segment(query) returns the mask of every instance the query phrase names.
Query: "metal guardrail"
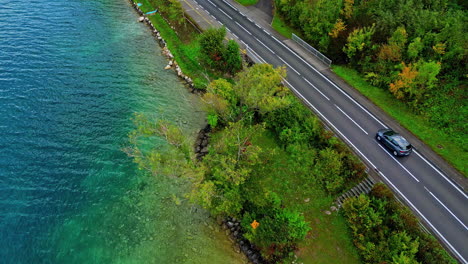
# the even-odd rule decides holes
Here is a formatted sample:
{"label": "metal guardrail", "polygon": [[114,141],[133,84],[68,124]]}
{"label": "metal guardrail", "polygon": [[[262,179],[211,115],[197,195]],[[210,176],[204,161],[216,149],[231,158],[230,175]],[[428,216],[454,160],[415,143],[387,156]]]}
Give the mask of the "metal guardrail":
{"label": "metal guardrail", "polygon": [[332,62],[332,60],[331,60],[317,50],[293,33],[292,36],[293,41],[294,41],[300,45],[305,49],[311,53],[321,61],[324,63],[328,66],[330,66]]}

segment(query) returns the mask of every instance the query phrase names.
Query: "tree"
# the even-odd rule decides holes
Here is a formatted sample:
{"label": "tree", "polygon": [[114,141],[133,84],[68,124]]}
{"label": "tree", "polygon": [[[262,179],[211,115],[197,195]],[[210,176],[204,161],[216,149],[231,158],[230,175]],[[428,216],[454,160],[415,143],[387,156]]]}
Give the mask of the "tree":
{"label": "tree", "polygon": [[[273,261],[277,258],[284,258],[287,253],[294,249],[296,245],[299,241],[303,240],[311,228],[304,218],[305,217],[298,212],[279,208],[268,207],[268,209],[259,210],[263,214],[249,213],[245,214],[243,218],[242,225],[247,232],[244,235],[246,238],[257,246],[261,248],[263,256],[268,260]],[[254,220],[258,221],[261,224],[254,230],[249,224]]]}
{"label": "tree", "polygon": [[223,41],[226,34],[226,27],[222,27],[217,29],[211,28],[202,33],[199,40],[201,53],[204,57],[205,61],[212,66],[218,67],[222,60],[225,48]]}
{"label": "tree", "polygon": [[424,45],[422,42],[420,37],[417,37],[413,39],[413,40],[408,46],[407,51],[407,55],[409,59],[413,59],[417,58],[423,49]]}
{"label": "tree", "polygon": [[241,70],[242,66],[242,59],[240,53],[239,45],[233,40],[228,40],[227,45],[223,55],[223,57],[225,64],[225,70],[230,73],[233,74],[238,71]]}
{"label": "tree", "polygon": [[281,82],[286,75],[285,67],[273,68],[273,65],[266,64],[256,64],[251,67],[241,72],[236,76],[237,82],[234,88],[236,93],[240,99],[240,103],[253,111],[258,111],[261,115],[278,108],[284,107],[290,104],[290,100],[288,96],[288,89],[283,86]]}
{"label": "tree", "polygon": [[346,30],[346,26],[344,22],[340,19],[338,19],[334,25],[332,31],[328,33],[332,38],[337,38],[342,31]]}
{"label": "tree", "polygon": [[204,102],[209,115],[215,115],[220,118],[221,123],[226,124],[229,122],[237,121],[237,105],[238,99],[236,94],[231,83],[224,79],[218,79],[211,82],[207,88],[207,92],[201,97]]}
{"label": "tree", "polygon": [[375,31],[375,25],[370,26],[372,27],[357,28],[348,36],[346,45],[343,47],[343,51],[348,57],[348,58],[356,60],[356,57],[358,57],[357,60],[363,57],[366,52],[362,52],[366,49],[367,50],[373,49],[372,48],[371,38]]}
{"label": "tree", "polygon": [[420,101],[423,95],[433,88],[438,80],[436,77],[439,73],[441,68],[441,63],[431,61],[427,62],[421,60],[417,62],[418,63],[406,65],[402,63],[403,69],[398,75],[398,79],[394,82],[390,84],[390,91],[399,99],[404,99],[408,101],[412,101],[414,105],[417,105]]}

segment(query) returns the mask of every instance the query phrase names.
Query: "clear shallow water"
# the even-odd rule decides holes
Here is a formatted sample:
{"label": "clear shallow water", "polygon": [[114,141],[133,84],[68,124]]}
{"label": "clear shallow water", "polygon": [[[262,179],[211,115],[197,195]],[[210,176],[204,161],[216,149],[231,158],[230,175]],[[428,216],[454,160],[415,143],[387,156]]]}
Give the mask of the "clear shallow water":
{"label": "clear shallow water", "polygon": [[203,117],[193,99],[177,80],[174,72],[162,70],[166,63],[148,29],[137,21],[136,15],[126,0],[56,0],[0,1],[0,263],[236,263],[224,240],[215,238],[219,234],[206,227],[206,215],[200,210],[195,212],[187,202],[177,205],[173,196],[182,197],[185,184],[175,179],[157,178],[144,175],[121,150],[132,127],[130,118],[135,111],[173,120],[193,132],[201,126]]}

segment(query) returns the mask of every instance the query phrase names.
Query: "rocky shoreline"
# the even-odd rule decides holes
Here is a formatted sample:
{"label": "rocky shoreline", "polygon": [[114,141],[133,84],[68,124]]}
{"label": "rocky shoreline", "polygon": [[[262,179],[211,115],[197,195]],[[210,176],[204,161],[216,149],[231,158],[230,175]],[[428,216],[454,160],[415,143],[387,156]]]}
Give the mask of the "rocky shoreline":
{"label": "rocky shoreline", "polygon": [[231,217],[227,217],[224,219],[218,221],[221,226],[226,233],[230,240],[235,244],[234,249],[237,253],[243,253],[251,263],[258,264],[262,264],[266,263],[261,256],[260,252],[247,240],[243,237],[243,233],[242,228],[240,224],[240,221],[235,218]]}
{"label": "rocky shoreline", "polygon": [[[243,253],[249,262],[256,264],[262,264],[266,263],[261,256],[260,252],[247,240],[243,236],[243,232],[240,223],[236,218],[231,217],[227,217],[224,219],[218,220],[218,222],[226,233],[230,241],[234,243],[234,250],[238,253]],[[140,16],[138,21],[142,23],[146,23],[152,31],[153,35],[158,41],[158,43],[162,49],[162,53],[168,60],[168,64],[164,69],[174,69],[176,72],[178,77],[187,85],[190,92],[193,93],[202,93],[194,87],[193,80],[184,74],[175,60],[173,55],[167,47],[166,41],[161,36],[159,32],[145,15],[138,5],[131,0],[129,0],[132,5]],[[208,152],[209,138],[211,128],[209,124],[208,124],[199,131],[194,146],[194,150],[197,160],[201,161]],[[253,61],[247,56],[243,56],[244,61],[249,65],[253,65]]]}
{"label": "rocky shoreline", "polygon": [[162,38],[159,32],[152,23],[145,15],[144,13],[139,7],[136,3],[131,0],[129,0],[132,5],[137,12],[140,16],[138,21],[142,23],[146,23],[152,31],[153,36],[157,39],[158,43],[162,49],[162,53],[168,60],[168,64],[164,69],[174,69],[178,77],[187,85],[190,92],[193,93],[199,93],[200,91],[194,87],[193,80],[188,76],[184,74],[174,58],[173,54],[170,51],[167,47],[166,41]]}

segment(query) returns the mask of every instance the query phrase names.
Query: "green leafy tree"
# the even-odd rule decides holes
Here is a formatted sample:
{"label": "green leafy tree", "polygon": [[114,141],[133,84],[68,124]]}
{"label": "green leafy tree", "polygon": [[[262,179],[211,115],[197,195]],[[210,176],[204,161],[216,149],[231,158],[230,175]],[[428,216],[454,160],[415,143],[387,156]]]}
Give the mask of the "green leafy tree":
{"label": "green leafy tree", "polygon": [[347,42],[343,50],[348,57],[353,60],[360,59],[368,53],[364,50],[371,50],[373,47],[371,41],[372,36],[375,31],[375,26],[374,26],[355,29],[347,38]]}
{"label": "green leafy tree", "polygon": [[242,59],[240,53],[239,45],[233,40],[228,40],[227,45],[223,55],[223,57],[225,64],[225,70],[230,73],[233,74],[237,72],[242,69]]}
{"label": "green leafy tree", "polygon": [[200,51],[203,56],[205,61],[212,66],[219,69],[219,66],[222,62],[224,52],[225,48],[223,41],[226,34],[226,27],[222,27],[217,29],[215,28],[211,28],[203,32],[200,36],[199,42],[200,44]]}
{"label": "green leafy tree", "polygon": [[241,72],[236,76],[237,82],[234,88],[240,100],[240,103],[253,111],[257,111],[262,114],[275,110],[275,109],[284,107],[290,104],[290,98],[287,96],[289,91],[281,83],[282,79],[287,75],[284,67],[274,69],[272,65],[266,64],[256,64],[251,67]]}

